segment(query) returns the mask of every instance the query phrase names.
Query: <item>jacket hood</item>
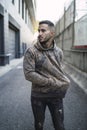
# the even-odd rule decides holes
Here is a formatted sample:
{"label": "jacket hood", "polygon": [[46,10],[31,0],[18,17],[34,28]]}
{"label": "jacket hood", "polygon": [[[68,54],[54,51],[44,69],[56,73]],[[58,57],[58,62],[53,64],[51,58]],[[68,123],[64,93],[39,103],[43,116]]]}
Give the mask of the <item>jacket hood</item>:
{"label": "jacket hood", "polygon": [[39,41],[38,40],[34,46],[39,50],[42,51],[53,50],[56,46],[56,44],[54,40],[53,43],[51,47],[49,48],[45,48],[41,45]]}

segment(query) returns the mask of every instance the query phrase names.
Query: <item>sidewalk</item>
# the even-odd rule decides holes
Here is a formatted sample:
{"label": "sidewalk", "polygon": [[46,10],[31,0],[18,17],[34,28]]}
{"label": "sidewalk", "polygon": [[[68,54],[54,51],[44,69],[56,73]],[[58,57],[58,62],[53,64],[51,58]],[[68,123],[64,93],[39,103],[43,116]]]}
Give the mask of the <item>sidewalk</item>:
{"label": "sidewalk", "polygon": [[15,67],[23,61],[23,56],[22,58],[14,59],[9,62],[11,63],[4,66],[0,66],[0,78],[2,76]]}
{"label": "sidewalk", "polygon": [[64,69],[65,73],[69,75],[73,80],[77,85],[78,83],[78,85],[87,95],[87,73],[81,71],[70,64],[69,64],[65,62],[64,67]]}

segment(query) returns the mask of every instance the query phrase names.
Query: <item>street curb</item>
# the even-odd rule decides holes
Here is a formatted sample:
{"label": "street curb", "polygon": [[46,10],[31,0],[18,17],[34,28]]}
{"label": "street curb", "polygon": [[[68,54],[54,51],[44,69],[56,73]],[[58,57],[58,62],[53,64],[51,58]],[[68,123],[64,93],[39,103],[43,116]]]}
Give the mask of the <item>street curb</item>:
{"label": "street curb", "polygon": [[23,57],[21,58],[19,60],[19,58],[11,60],[10,62],[11,63],[4,66],[0,66],[0,77],[1,77],[9,71],[13,69],[14,68],[23,61]]}
{"label": "street curb", "polygon": [[70,64],[69,64],[65,62],[64,63],[64,67],[63,65],[65,73],[69,75],[73,80],[77,85],[78,83],[78,85],[82,90],[83,88],[83,90],[87,95],[87,73],[81,71],[75,67]]}

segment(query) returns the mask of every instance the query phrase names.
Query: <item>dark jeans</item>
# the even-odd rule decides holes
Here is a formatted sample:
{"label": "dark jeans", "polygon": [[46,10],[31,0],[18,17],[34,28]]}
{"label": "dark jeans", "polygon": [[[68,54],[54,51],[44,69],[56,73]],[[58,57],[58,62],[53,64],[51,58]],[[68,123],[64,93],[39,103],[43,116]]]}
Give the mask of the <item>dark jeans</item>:
{"label": "dark jeans", "polygon": [[47,105],[49,109],[51,114],[53,123],[55,130],[66,130],[64,129],[64,125],[63,121],[64,119],[63,104],[63,100],[61,99],[45,98],[39,98],[31,97],[31,103],[34,116],[35,122],[35,130],[43,130],[43,126],[45,117],[45,113],[46,107]]}

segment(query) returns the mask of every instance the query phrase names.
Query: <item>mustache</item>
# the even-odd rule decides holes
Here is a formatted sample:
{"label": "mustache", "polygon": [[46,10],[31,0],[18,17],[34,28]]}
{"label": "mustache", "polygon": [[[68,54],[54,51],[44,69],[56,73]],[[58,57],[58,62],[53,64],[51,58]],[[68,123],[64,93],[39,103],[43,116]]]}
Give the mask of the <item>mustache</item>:
{"label": "mustache", "polygon": [[42,38],[44,37],[39,35],[38,38]]}

